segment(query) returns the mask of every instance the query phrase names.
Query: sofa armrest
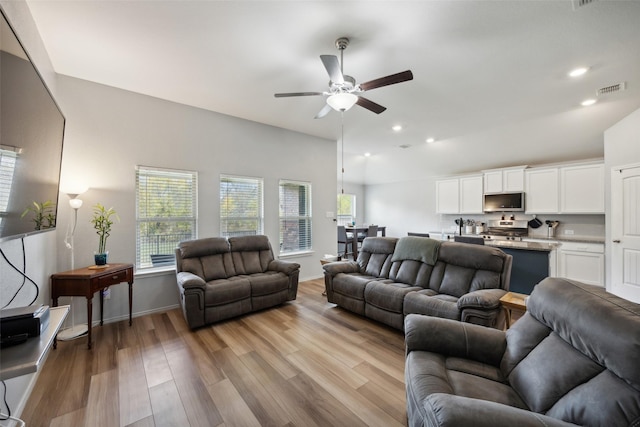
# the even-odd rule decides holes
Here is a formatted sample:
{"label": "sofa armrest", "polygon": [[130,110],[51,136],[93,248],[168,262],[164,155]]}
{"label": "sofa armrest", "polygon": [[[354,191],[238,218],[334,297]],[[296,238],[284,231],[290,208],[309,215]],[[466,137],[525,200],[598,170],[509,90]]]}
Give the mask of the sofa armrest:
{"label": "sofa armrest", "polygon": [[493,402],[441,393],[435,393],[428,396],[420,407],[425,418],[424,425],[429,426],[449,427],[460,426],[489,427],[510,427],[514,426],[523,427],[567,427],[576,425],[561,420],[530,411]]}
{"label": "sofa armrest", "polygon": [[457,305],[460,310],[472,308],[479,309],[485,309],[492,310],[500,307],[500,298],[508,292],[502,289],[483,289],[481,290],[473,291],[462,296],[458,300]]}
{"label": "sofa armrest", "polygon": [[355,273],[359,271],[359,267],[356,261],[336,261],[323,265],[324,272],[332,277],[340,273],[344,273],[346,274],[351,273]]}
{"label": "sofa armrest", "polygon": [[499,366],[506,348],[506,336],[504,331],[473,324],[466,323],[455,320],[416,314],[408,314],[405,319],[405,339],[406,353],[413,351],[425,351],[450,356],[470,359],[494,366]]}
{"label": "sofa armrest", "polygon": [[300,269],[300,264],[293,262],[276,259],[273,259],[268,265],[267,269],[273,271],[281,272],[289,276],[296,271]]}
{"label": "sofa armrest", "polygon": [[188,272],[177,272],[177,280],[178,286],[184,289],[200,289],[204,290],[206,286],[206,282],[200,277],[192,273]]}

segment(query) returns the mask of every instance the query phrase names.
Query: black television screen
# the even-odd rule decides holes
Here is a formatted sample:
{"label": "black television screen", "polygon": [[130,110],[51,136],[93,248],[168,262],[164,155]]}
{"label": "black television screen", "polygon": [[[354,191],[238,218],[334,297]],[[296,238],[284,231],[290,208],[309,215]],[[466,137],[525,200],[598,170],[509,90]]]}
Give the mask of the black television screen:
{"label": "black television screen", "polygon": [[24,49],[2,11],[2,18],[0,22],[0,134],[0,241],[55,229],[65,119],[40,75]]}

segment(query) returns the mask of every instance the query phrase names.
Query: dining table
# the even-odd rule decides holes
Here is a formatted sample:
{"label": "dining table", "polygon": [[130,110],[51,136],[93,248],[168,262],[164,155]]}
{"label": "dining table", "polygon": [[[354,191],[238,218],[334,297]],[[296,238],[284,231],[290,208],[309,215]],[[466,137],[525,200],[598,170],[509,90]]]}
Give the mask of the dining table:
{"label": "dining table", "polygon": [[[347,233],[352,233],[353,238],[352,241],[352,245],[353,259],[356,260],[358,255],[358,238],[357,238],[360,233],[367,234],[369,229],[369,225],[346,225],[345,228]],[[378,232],[382,237],[386,236],[386,226],[378,226]]]}

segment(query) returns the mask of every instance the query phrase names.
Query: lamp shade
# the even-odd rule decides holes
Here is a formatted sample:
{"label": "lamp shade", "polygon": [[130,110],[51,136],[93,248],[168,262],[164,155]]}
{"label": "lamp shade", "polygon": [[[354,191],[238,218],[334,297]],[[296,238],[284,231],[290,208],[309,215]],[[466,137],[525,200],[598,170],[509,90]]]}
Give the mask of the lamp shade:
{"label": "lamp shade", "polygon": [[81,199],[73,198],[69,200],[69,203],[72,208],[77,210],[78,209],[82,206],[83,202]]}
{"label": "lamp shade", "polygon": [[347,111],[357,102],[358,98],[356,95],[349,93],[339,93],[332,95],[327,98],[327,102],[334,110],[339,111]]}

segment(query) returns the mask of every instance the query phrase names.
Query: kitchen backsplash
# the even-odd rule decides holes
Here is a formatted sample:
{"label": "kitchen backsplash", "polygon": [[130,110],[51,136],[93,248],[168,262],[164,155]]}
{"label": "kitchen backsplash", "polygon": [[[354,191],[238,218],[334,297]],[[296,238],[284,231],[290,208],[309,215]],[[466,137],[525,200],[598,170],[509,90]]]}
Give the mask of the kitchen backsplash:
{"label": "kitchen backsplash", "polygon": [[[590,237],[605,238],[605,215],[567,215],[559,214],[557,215],[535,215],[544,224],[536,229],[529,227],[528,232],[529,237],[534,238],[536,237],[547,238],[547,228],[545,220],[560,221],[555,231],[555,237]],[[432,231],[441,231],[452,232],[458,229],[455,219],[472,220],[475,224],[486,223],[490,220],[502,219],[502,214],[468,215],[448,215],[442,214],[440,221],[440,228]],[[521,213],[514,213],[515,220],[524,220],[528,221],[533,219],[533,215]],[[505,219],[510,219],[511,213],[505,214]]]}

